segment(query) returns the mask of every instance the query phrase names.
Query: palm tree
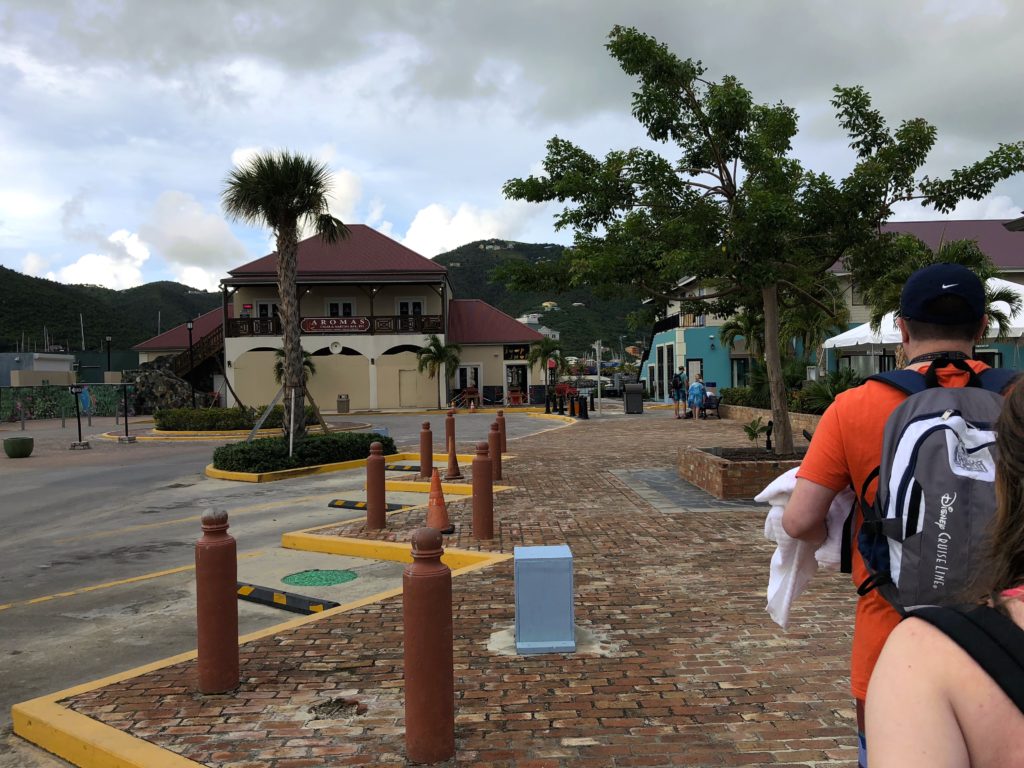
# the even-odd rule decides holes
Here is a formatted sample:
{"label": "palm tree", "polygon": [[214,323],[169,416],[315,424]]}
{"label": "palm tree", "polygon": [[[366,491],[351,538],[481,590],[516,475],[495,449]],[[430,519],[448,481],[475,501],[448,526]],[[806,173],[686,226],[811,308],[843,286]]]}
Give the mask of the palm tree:
{"label": "palm tree", "polygon": [[342,222],[330,214],[328,207],[331,173],[326,164],[284,150],[257,154],[247,162],[230,171],[222,195],[222,205],[229,219],[270,228],[275,236],[278,261],[277,285],[280,303],[279,314],[282,328],[286,406],[284,424],[286,432],[297,438],[305,435],[305,418],[296,418],[293,425],[289,397],[297,400],[295,413],[304,414],[304,392],[303,361],[300,340],[298,295],[296,283],[298,246],[300,225],[311,226],[324,241],[332,243],[347,236],[349,232]]}
{"label": "palm tree", "polygon": [[814,286],[810,291],[823,305],[830,306],[831,310],[826,312],[821,305],[805,301],[801,301],[782,309],[780,321],[780,339],[798,339],[802,345],[804,359],[808,361],[815,360],[818,368],[824,367],[824,361],[822,345],[830,337],[843,330],[849,322],[850,313],[837,281],[829,275],[826,280]]}
{"label": "palm tree", "polygon": [[[275,382],[281,384],[284,379],[285,359],[285,352],[283,348],[279,348],[275,350],[275,360],[273,368]],[[308,351],[304,350],[302,352],[303,359],[302,363],[303,367],[303,382],[307,381],[316,374],[316,367],[311,355]]]}
{"label": "palm tree", "polygon": [[764,318],[760,312],[753,312],[749,309],[745,309],[730,317],[719,329],[720,341],[733,351],[740,336],[747,341],[747,350],[752,358],[759,361],[764,345]]}
{"label": "palm tree", "polygon": [[[997,328],[996,340],[1008,338],[1011,328],[1011,317],[1022,309],[1021,297],[1013,289],[989,287],[987,280],[998,275],[998,270],[974,241],[963,240],[941,243],[937,251],[933,251],[916,238],[904,235],[898,242],[901,247],[901,258],[893,262],[890,272],[864,291],[864,300],[870,307],[870,327],[877,332],[885,315],[890,312],[899,313],[901,289],[912,272],[933,263],[957,263],[975,272],[985,285],[986,299],[986,312]],[[1009,313],[1005,312],[997,302],[1008,304]]]}
{"label": "palm tree", "polygon": [[[461,346],[457,344],[447,344],[442,342],[437,335],[431,334],[428,339],[428,344],[417,351],[418,371],[422,373],[425,369],[431,379],[436,378],[441,370],[445,372],[445,398],[447,403],[449,396],[448,381],[455,373],[458,368],[460,361]],[[441,410],[441,399],[440,390],[438,390],[438,409]]]}
{"label": "palm tree", "polygon": [[538,363],[542,363],[544,369],[545,385],[546,393],[550,396],[549,371],[548,360],[555,360],[557,367],[559,361],[562,357],[562,349],[559,341],[545,336],[544,338],[531,344],[530,351],[527,360],[528,365],[532,368]]}

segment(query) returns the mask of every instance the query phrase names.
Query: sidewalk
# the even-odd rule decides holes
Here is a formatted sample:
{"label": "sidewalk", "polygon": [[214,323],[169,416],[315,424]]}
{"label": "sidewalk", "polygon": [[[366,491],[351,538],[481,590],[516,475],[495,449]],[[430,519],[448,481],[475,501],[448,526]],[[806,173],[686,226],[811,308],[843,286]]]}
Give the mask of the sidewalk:
{"label": "sidewalk", "polygon": [[[493,636],[515,623],[511,560],[454,579],[457,764],[494,767],[791,765],[846,766],[856,763],[853,712],[845,678],[855,596],[845,576],[821,576],[793,611],[789,633],[778,629],[763,610],[771,546],[762,538],[764,508],[721,502],[690,489],[673,500],[671,477],[677,447],[686,443],[713,446],[746,444],[740,425],[728,421],[682,422],[658,412],[641,418],[607,417],[511,441],[504,483],[516,489],[496,495],[496,539],[482,549],[508,551],[517,544],[570,544],[575,560],[576,623],[599,644],[595,652],[519,657],[488,649]],[[404,764],[400,596],[245,644],[242,648],[242,686],[232,695],[201,697],[194,693],[194,661],[187,661],[72,697],[65,706],[199,763],[220,768],[304,768],[319,766]],[[470,502],[449,499],[449,512],[458,529],[450,545],[474,549],[468,530]],[[407,512],[390,516],[388,537],[404,541],[422,519]],[[360,526],[338,527],[338,534],[356,535]],[[328,714],[314,707],[339,699]]]}

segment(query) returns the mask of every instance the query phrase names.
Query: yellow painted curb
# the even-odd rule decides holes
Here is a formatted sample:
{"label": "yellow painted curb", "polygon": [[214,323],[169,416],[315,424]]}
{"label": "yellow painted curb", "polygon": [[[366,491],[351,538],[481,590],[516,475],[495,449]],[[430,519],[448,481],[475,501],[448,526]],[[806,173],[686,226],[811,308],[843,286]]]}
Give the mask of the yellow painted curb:
{"label": "yellow painted curb", "polygon": [[[235,472],[215,469],[212,464],[206,466],[204,473],[209,477],[216,479],[256,483],[277,481],[297,477],[341,471],[365,467],[367,459],[359,459],[350,461],[260,473]],[[386,461],[400,460],[409,454],[398,453],[384,456]]]}
{"label": "yellow painted curb", "polygon": [[540,413],[533,413],[527,414],[532,418],[547,420],[560,421],[560,422],[572,424],[577,422],[577,419],[573,417],[556,414],[547,414],[542,412]]}
{"label": "yellow painted curb", "polygon": [[[281,544],[284,548],[369,559],[383,560],[406,563],[412,562],[411,547],[408,542],[389,542],[337,536],[326,536],[301,531],[283,534]],[[511,555],[505,554],[446,548],[442,560],[454,573],[475,566],[481,566],[509,559]]]}
{"label": "yellow painted curb", "polygon": [[[206,466],[204,472],[209,478],[241,482],[260,483],[313,475],[360,468],[366,466],[366,458],[349,461],[261,473],[251,473],[227,471],[214,468],[212,464]],[[393,463],[412,460],[419,461],[419,453],[404,452],[384,456],[386,462]],[[467,454],[456,455],[461,463],[470,463],[475,456]],[[435,454],[434,459],[440,462],[448,460],[448,454]],[[505,458],[514,458],[507,454]]]}
{"label": "yellow painted curb", "polygon": [[[385,491],[405,492],[426,493],[430,492],[431,483],[427,481],[415,481],[385,480]],[[472,495],[472,485],[467,483],[453,483],[441,482],[441,490],[446,494],[468,496]]]}

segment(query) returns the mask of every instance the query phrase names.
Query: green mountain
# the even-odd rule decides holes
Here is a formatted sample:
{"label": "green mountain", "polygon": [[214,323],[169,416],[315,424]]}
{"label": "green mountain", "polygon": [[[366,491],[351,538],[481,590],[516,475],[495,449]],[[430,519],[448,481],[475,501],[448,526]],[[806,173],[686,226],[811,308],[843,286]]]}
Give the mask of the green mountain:
{"label": "green mountain", "polygon": [[85,347],[90,350],[105,349],[105,336],[112,336],[112,348],[124,350],[157,334],[171,328],[220,305],[220,293],[198,291],[182,284],[167,281],[157,282],[119,291],[91,285],[69,285],[26,275],[0,266],[0,351],[14,351],[23,338],[29,350],[44,350],[44,329],[51,345],[58,345],[76,351],[82,348],[82,329],[84,325]]}
{"label": "green mountain", "polygon": [[[157,334],[158,330],[165,331],[221,304],[220,293],[204,293],[174,282],[156,282],[120,291],[89,285],[69,285],[29,276],[0,266],[0,351],[14,351],[24,338],[29,349],[44,349],[44,328],[51,344],[77,351],[82,348],[80,318],[84,328],[86,349],[105,350],[105,336],[111,336],[113,349],[126,349]],[[601,299],[586,289],[573,289],[563,293],[515,292],[492,280],[493,269],[509,260],[526,260],[532,263],[559,258],[564,246],[553,244],[534,244],[497,240],[472,242],[436,257],[435,261],[448,267],[456,298],[479,298],[515,317],[532,312],[543,312],[542,324],[560,332],[566,353],[584,353],[599,338],[607,349],[617,352],[621,336],[623,346],[628,346],[643,335],[629,329],[625,317],[642,308],[636,299]],[[555,302],[557,307],[544,312],[544,302]]]}
{"label": "green mountain", "polygon": [[597,298],[590,290],[577,288],[556,294],[533,292],[512,292],[504,284],[493,282],[492,274],[498,266],[510,260],[524,260],[535,263],[559,258],[565,246],[554,244],[533,244],[493,239],[469,243],[435,257],[435,261],[447,267],[456,298],[479,298],[514,317],[529,313],[543,311],[545,302],[556,302],[558,308],[544,311],[541,322],[544,326],[560,332],[564,350],[569,354],[586,352],[599,338],[605,347],[618,353],[621,337],[623,347],[631,345],[644,334],[628,328],[626,316],[641,309],[640,301],[631,298],[608,299]]}

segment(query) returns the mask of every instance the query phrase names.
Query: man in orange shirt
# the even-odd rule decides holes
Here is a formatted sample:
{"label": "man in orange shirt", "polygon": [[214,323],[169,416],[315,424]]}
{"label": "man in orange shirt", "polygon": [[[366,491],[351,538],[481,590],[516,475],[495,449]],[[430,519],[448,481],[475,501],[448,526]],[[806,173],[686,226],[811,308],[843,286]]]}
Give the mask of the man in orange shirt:
{"label": "man in orange shirt", "polygon": [[[790,536],[818,545],[826,540],[826,519],[830,503],[841,489],[852,486],[859,494],[869,474],[880,464],[885,423],[891,413],[906,397],[903,392],[883,382],[871,381],[840,394],[823,415],[797,475],[797,484],[784,512],[783,527]],[[964,359],[976,373],[987,368],[986,364],[970,359],[975,344],[987,330],[984,287],[978,277],[966,267],[953,264],[934,264],[913,273],[902,290],[898,323],[910,368],[922,371],[936,358]],[[870,675],[888,635],[901,619],[899,614],[875,589],[862,597],[857,602],[851,663],[851,688],[856,701],[861,767],[867,766],[863,713]],[[938,370],[940,386],[965,387],[970,374],[951,366]],[[868,576],[864,562],[854,546],[852,569],[853,584],[860,586]],[[863,519],[858,508],[854,520],[854,541]],[[871,502],[877,489],[875,480],[867,491],[866,502]]]}

